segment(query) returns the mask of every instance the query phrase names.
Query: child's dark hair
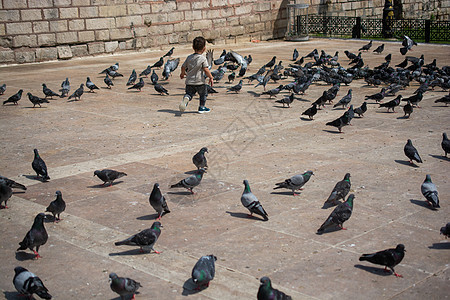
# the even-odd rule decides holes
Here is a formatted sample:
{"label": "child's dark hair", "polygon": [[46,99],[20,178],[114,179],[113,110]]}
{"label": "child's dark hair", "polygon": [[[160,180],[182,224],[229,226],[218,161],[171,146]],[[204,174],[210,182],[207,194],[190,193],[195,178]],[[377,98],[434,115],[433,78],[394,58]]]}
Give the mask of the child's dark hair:
{"label": "child's dark hair", "polygon": [[203,50],[206,44],[206,40],[203,37],[199,36],[200,37],[196,37],[193,41],[193,48],[195,51],[199,51]]}

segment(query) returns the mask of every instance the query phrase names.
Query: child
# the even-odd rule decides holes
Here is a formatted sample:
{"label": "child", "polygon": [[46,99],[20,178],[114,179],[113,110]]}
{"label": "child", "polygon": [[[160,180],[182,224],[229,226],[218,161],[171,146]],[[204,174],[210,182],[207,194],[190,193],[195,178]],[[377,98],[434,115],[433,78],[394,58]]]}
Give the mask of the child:
{"label": "child", "polygon": [[198,110],[199,113],[205,113],[211,110],[205,106],[207,95],[207,87],[205,83],[205,73],[209,80],[209,84],[213,86],[213,77],[210,72],[208,63],[206,58],[202,55],[206,49],[206,40],[202,37],[196,37],[193,41],[194,54],[189,55],[186,59],[181,68],[180,78],[182,79],[186,76],[186,83],[185,94],[182,101],[179,106],[179,111],[184,112],[188,103],[198,91],[200,98],[200,104]]}

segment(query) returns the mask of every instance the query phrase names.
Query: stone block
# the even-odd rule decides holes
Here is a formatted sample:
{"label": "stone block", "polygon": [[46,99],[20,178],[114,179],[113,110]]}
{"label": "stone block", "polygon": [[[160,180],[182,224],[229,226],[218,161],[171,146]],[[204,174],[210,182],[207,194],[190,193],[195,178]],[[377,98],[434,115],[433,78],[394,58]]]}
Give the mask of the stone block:
{"label": "stone block", "polygon": [[52,7],[53,5],[53,0],[28,0],[28,7],[31,8],[39,8]]}
{"label": "stone block", "polygon": [[58,21],[50,21],[50,31],[53,32],[60,32],[67,31],[68,29],[67,20],[62,20]]}
{"label": "stone block", "polygon": [[57,46],[56,49],[57,47],[58,58],[61,59],[69,59],[73,57],[72,51],[70,46]]}
{"label": "stone block", "polygon": [[56,60],[58,56],[58,55],[56,47],[49,47],[47,48],[37,48],[36,51],[36,61],[43,61]]}
{"label": "stone block", "polygon": [[259,23],[260,21],[260,15],[256,15],[258,14],[254,15],[246,16],[242,16],[239,18],[240,22],[241,25],[245,25]]}
{"label": "stone block", "polygon": [[132,32],[129,28],[124,28],[116,29],[118,28],[114,28],[110,30],[110,39],[113,40],[121,40],[128,39],[133,37]]}
{"label": "stone block", "polygon": [[228,4],[228,0],[211,0],[211,7],[220,7],[227,6]]}
{"label": "stone block", "polygon": [[261,22],[265,22],[274,20],[274,18],[272,14],[273,13],[267,12],[269,13],[262,13],[260,14],[260,18]]}
{"label": "stone block", "polygon": [[12,49],[0,48],[0,63],[3,63],[12,62],[15,60],[15,56],[14,51],[10,50]]}
{"label": "stone block", "polygon": [[346,3],[342,3],[341,6],[341,10],[346,11],[352,10],[351,9],[352,7],[352,3],[350,2],[344,2]]}
{"label": "stone block", "polygon": [[25,47],[37,47],[37,36],[35,35],[18,35],[13,37],[13,44],[12,44],[14,48]]}
{"label": "stone block", "polygon": [[205,29],[209,29],[212,25],[212,21],[210,20],[196,20],[192,22],[192,29],[194,30]]}
{"label": "stone block", "polygon": [[230,17],[226,20],[228,20],[228,25],[231,26],[235,26],[239,25],[239,17],[235,16],[231,17]]}
{"label": "stone block", "polygon": [[78,42],[78,36],[77,32],[60,32],[56,33],[56,39],[58,44],[73,44]]}
{"label": "stone block", "polygon": [[41,20],[42,18],[41,10],[39,9],[27,9],[25,10],[21,10],[20,12],[22,21]]}
{"label": "stone block", "polygon": [[136,37],[144,37],[148,35],[149,28],[145,26],[141,26],[143,27],[139,27],[135,28]]}
{"label": "stone block", "polygon": [[177,5],[177,11],[190,10],[191,10],[191,3],[189,2],[178,2],[176,3]]}
{"label": "stone block", "polygon": [[127,14],[127,6],[125,5],[108,5],[106,6],[99,6],[99,16],[102,17],[111,17],[126,16]]}
{"label": "stone block", "polygon": [[41,21],[37,22],[33,22],[33,31],[34,33],[38,33],[49,32],[49,22],[47,21]]}
{"label": "stone block", "polygon": [[202,11],[202,19],[214,19],[219,18],[221,17],[221,13],[220,9],[208,9],[210,10],[206,10]]}
{"label": "stone block", "polygon": [[95,33],[95,40],[98,41],[106,41],[110,40],[109,30],[96,30]]}
{"label": "stone block", "polygon": [[20,21],[20,15],[19,10],[0,10],[0,20],[3,21]]}
{"label": "stone block", "polygon": [[34,50],[24,50],[20,49],[20,50],[15,51],[15,61],[18,63],[28,63],[35,62],[36,60],[36,55]]}
{"label": "stone block", "polygon": [[257,12],[261,12],[270,11],[271,9],[271,3],[266,1],[267,2],[259,2],[255,3],[254,11],[255,10]]}
{"label": "stone block", "polygon": [[88,52],[87,45],[74,45],[70,47],[73,57],[80,57],[87,56],[88,54]]}
{"label": "stone block", "polygon": [[12,9],[27,8],[27,0],[3,0],[3,9]]}
{"label": "stone block", "polygon": [[72,2],[71,0],[53,0],[53,2],[54,6],[58,7],[62,7],[69,6],[73,3]]}
{"label": "stone block", "polygon": [[179,43],[179,35],[175,33],[172,33],[174,34],[170,34],[168,37],[168,40],[169,44],[174,44]]}
{"label": "stone block", "polygon": [[68,22],[69,30],[74,31],[80,31],[85,29],[84,19],[76,19],[74,20],[69,20]]}
{"label": "stone block", "polygon": [[52,33],[48,33],[44,34],[41,34],[37,35],[38,41],[38,45],[41,46],[52,46],[56,45],[56,34]]}
{"label": "stone block", "polygon": [[6,23],[6,32],[8,35],[23,34],[28,34],[32,33],[32,23],[30,22],[21,22],[19,23]]}
{"label": "stone block", "polygon": [[151,13],[150,4],[144,4],[134,3],[132,4],[128,4],[127,7],[127,14],[130,15],[139,15]]}
{"label": "stone block", "polygon": [[0,24],[0,36],[6,35],[6,31],[5,24]]}
{"label": "stone block", "polygon": [[172,26],[174,26],[173,31],[176,32],[182,32],[191,30],[191,22],[184,21],[182,22],[176,23]]}
{"label": "stone block", "polygon": [[105,52],[109,53],[113,52],[118,48],[119,44],[119,42],[117,41],[111,41],[109,42],[105,42]]}
{"label": "stone block", "polygon": [[127,44],[124,40],[123,42],[119,42],[119,49],[121,50],[125,50],[129,48],[127,48]]}
{"label": "stone block", "polygon": [[206,9],[210,7],[210,2],[208,1],[193,1],[195,2],[191,2],[191,5],[193,10],[202,9]]}
{"label": "stone block", "polygon": [[103,53],[105,52],[104,43],[102,42],[97,42],[93,43],[90,43],[88,44],[88,48],[89,54],[94,54]]}
{"label": "stone block", "polygon": [[168,19],[168,14],[166,13],[159,13],[157,14],[143,16],[144,24],[151,24],[166,23]]}
{"label": "stone block", "polygon": [[59,12],[57,8],[51,8],[47,9],[43,9],[44,19],[48,20],[57,19],[59,18]]}
{"label": "stone block", "polygon": [[221,17],[229,17],[234,15],[234,9],[231,7],[225,7],[227,8],[222,8],[221,11]]}
{"label": "stone block", "polygon": [[10,36],[1,36],[0,39],[0,48],[12,48],[12,37]]}
{"label": "stone block", "polygon": [[67,8],[59,8],[59,15],[61,19],[73,19],[78,18],[79,14],[78,13],[78,8],[76,7],[71,7]]}
{"label": "stone block", "polygon": [[[72,6],[89,6],[91,5],[90,0],[72,0]],[[95,5],[95,3],[92,4]]]}
{"label": "stone block", "polygon": [[214,28],[218,28],[223,27],[227,25],[227,21],[226,18],[217,18],[219,19],[215,19],[211,20],[213,21]]}
{"label": "stone block", "polygon": [[174,11],[176,12],[168,13],[168,22],[178,22],[183,20],[184,18],[184,13],[180,11]]}
{"label": "stone block", "polygon": [[91,42],[95,41],[95,32],[93,31],[82,31],[78,32],[78,40],[81,42]]}
{"label": "stone block", "polygon": [[79,14],[80,18],[91,18],[98,17],[98,7],[96,6],[89,6],[87,7],[80,7],[79,10]]}
{"label": "stone block", "polygon": [[119,17],[115,18],[116,22],[116,26],[119,28],[123,27],[130,28],[132,22],[134,26],[139,26],[144,24],[143,21],[142,17],[138,15],[134,16],[129,16]]}
{"label": "stone block", "polygon": [[114,28],[115,26],[115,22],[114,18],[97,18],[93,19],[86,19],[86,29],[90,30],[91,29],[105,29]]}
{"label": "stone block", "polygon": [[161,35],[170,34],[174,32],[174,25],[172,24],[163,24],[156,26],[152,26],[148,29],[148,33],[151,35]]}
{"label": "stone block", "polygon": [[229,5],[238,5],[243,3],[245,1],[241,0],[228,0]]}
{"label": "stone block", "polygon": [[157,3],[159,2],[153,3],[151,5],[151,9],[152,13],[171,12],[175,11],[176,9],[176,2],[174,1],[170,1],[172,2],[167,2]]}
{"label": "stone block", "polygon": [[200,10],[194,10],[190,11],[185,11],[184,14],[184,20],[201,20],[202,18],[202,11]]}

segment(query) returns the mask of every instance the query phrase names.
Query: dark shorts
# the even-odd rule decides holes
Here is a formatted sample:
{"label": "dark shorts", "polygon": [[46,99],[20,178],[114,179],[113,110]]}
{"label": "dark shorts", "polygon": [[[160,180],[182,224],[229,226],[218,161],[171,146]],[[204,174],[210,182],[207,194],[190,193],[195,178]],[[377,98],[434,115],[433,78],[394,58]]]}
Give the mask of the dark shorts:
{"label": "dark shorts", "polygon": [[207,88],[206,84],[202,84],[204,85],[186,85],[185,92],[187,96],[188,94],[191,100],[195,94],[198,93],[200,98],[200,106],[205,106],[207,95]]}

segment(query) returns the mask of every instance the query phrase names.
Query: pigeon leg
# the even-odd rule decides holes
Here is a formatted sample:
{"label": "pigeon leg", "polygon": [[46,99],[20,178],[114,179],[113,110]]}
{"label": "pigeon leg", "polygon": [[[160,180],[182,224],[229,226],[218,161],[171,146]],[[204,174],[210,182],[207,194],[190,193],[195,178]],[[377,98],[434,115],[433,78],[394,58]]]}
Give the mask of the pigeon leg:
{"label": "pigeon leg", "polygon": [[145,252],[141,246],[139,252],[142,253],[144,253]]}
{"label": "pigeon leg", "polygon": [[301,194],[300,193],[296,193],[294,190],[293,195],[293,196],[297,196]]}
{"label": "pigeon leg", "polygon": [[252,216],[253,218],[252,214],[251,212],[251,214],[247,214],[247,217],[251,218]]}
{"label": "pigeon leg", "polygon": [[154,249],[153,249],[156,254],[160,254],[161,252]]}
{"label": "pigeon leg", "polygon": [[135,300],[135,295],[134,293],[131,299],[131,300]]}
{"label": "pigeon leg", "polygon": [[35,258],[35,259],[42,258],[37,251],[33,250],[34,254],[36,255]]}
{"label": "pigeon leg", "polygon": [[158,214],[158,218],[157,216],[156,220],[161,220],[162,214]]}
{"label": "pigeon leg", "polygon": [[192,189],[192,188],[187,189],[190,191],[193,196],[195,193]]}

